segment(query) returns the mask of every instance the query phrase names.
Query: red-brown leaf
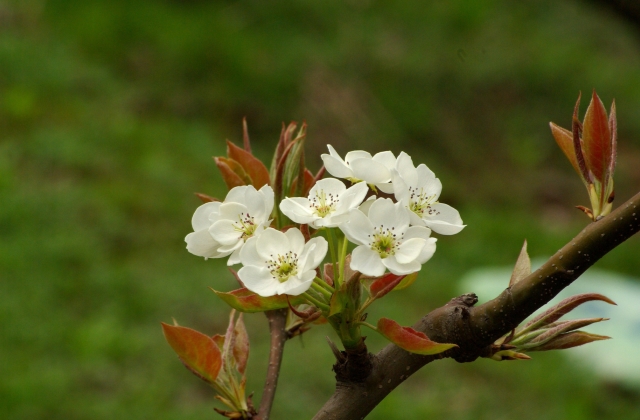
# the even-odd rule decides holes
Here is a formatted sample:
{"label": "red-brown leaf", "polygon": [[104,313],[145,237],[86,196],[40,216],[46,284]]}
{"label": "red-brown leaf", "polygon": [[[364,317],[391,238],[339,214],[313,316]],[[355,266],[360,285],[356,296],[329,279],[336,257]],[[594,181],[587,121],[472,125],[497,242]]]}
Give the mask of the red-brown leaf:
{"label": "red-brown leaf", "polygon": [[243,315],[241,312],[240,314],[234,328],[235,340],[233,354],[238,371],[242,374],[244,374],[248,360],[250,347],[248,334],[243,321]]}
{"label": "red-brown leaf", "polygon": [[[278,295],[267,297],[262,297],[251,291],[245,288],[241,288],[228,293],[216,291],[212,289],[213,292],[230,306],[242,312],[252,313],[253,312],[262,312],[268,310],[285,308],[288,307],[287,296],[283,295]],[[303,303],[307,301],[301,296],[288,296],[293,306]]]}
{"label": "red-brown leaf", "polygon": [[227,153],[229,158],[237,161],[247,174],[251,180],[251,184],[257,189],[259,189],[263,186],[269,184],[269,173],[265,165],[258,159],[249,152],[235,145],[229,141],[227,141]]}
{"label": "red-brown leaf", "polygon": [[437,343],[429,339],[424,333],[416,331],[413,328],[400,326],[397,322],[386,318],[381,318],[378,322],[377,327],[378,331],[389,340],[404,350],[414,353],[424,355],[431,355],[441,353],[458,345],[453,344]]}
{"label": "red-brown leaf", "polygon": [[214,382],[218,375],[222,364],[221,354],[219,348],[211,337],[189,328],[177,326],[173,326],[162,323],[163,332],[167,341],[185,365],[189,369],[204,380],[210,383]]}
{"label": "red-brown leaf", "polygon": [[578,165],[576,157],[576,153],[574,148],[573,137],[572,132],[561,127],[550,121],[550,126],[552,134],[555,140],[578,174],[582,177],[582,174]]}
{"label": "red-brown leaf", "polygon": [[586,112],[583,124],[583,142],[586,160],[588,167],[594,175],[597,180],[604,184],[605,180],[605,175],[610,167],[612,154],[611,133],[609,127],[609,123],[606,111],[602,102],[594,90],[593,92],[592,99]]}
{"label": "red-brown leaf", "polygon": [[[248,185],[250,182],[250,180],[240,165],[236,162],[232,160],[221,157],[214,157],[215,162],[217,166],[220,171],[224,181],[228,188],[229,189],[239,186]],[[244,174],[244,180],[241,175]]]}
{"label": "red-brown leaf", "polygon": [[392,290],[404,279],[405,275],[396,275],[391,273],[387,273],[382,277],[373,281],[370,286],[369,289],[372,298],[381,298]]}

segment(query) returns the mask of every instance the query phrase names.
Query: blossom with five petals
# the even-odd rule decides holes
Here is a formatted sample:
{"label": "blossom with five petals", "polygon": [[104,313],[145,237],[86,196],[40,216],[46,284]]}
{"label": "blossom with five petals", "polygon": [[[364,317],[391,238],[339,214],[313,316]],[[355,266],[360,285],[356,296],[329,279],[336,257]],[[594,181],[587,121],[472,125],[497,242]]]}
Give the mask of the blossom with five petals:
{"label": "blossom with five petals", "polygon": [[393,188],[390,183],[392,178],[392,171],[396,163],[396,158],[390,151],[380,152],[373,156],[368,152],[359,150],[348,152],[343,160],[331,145],[327,145],[330,154],[322,154],[321,157],[328,172],[335,177],[346,179],[354,183],[362,181],[370,185],[375,187],[385,193],[393,193]]}
{"label": "blossom with five petals", "polygon": [[327,178],[319,181],[311,188],[308,198],[302,197],[287,198],[280,203],[281,212],[295,222],[308,225],[317,229],[323,227],[336,227],[340,223],[348,218],[348,212],[362,203],[368,189],[366,183],[357,183],[348,188],[340,181],[334,178]]}
{"label": "blossom with five petals", "polygon": [[438,202],[442,187],[440,180],[435,175],[425,164],[420,164],[416,169],[410,156],[403,151],[398,156],[393,178],[394,193],[396,200],[410,210],[411,225],[426,226],[435,232],[444,235],[452,235],[460,232],[465,227],[457,210],[446,204]]}
{"label": "blossom with five petals", "polygon": [[409,211],[400,203],[394,203],[391,199],[379,198],[372,203],[366,216],[360,209],[351,210],[348,221],[339,227],[350,241],[358,245],[352,253],[351,262],[351,268],[369,276],[377,277],[383,275],[386,269],[397,275],[406,275],[420,270],[421,266],[432,257],[436,248],[436,238],[430,238],[431,229],[421,226],[409,226],[410,220]]}
{"label": "blossom with five petals", "polygon": [[257,191],[252,185],[240,186],[231,189],[223,202],[212,202],[206,203],[197,208],[192,219],[192,224],[194,231],[185,238],[188,251],[195,255],[207,258],[218,258],[230,255],[228,265],[236,264],[240,262],[239,254],[242,247],[249,238],[260,235],[271,223],[270,217],[274,204],[274,193],[271,187],[266,185]]}
{"label": "blossom with five petals", "polygon": [[283,233],[272,228],[267,228],[260,236],[251,238],[246,243],[240,252],[240,257],[243,267],[238,271],[238,275],[246,288],[264,297],[283,294],[298,295],[307,291],[310,287],[316,275],[315,270],[325,257],[328,247],[327,241],[321,237],[316,237],[305,243],[303,235],[298,228],[292,228]]}

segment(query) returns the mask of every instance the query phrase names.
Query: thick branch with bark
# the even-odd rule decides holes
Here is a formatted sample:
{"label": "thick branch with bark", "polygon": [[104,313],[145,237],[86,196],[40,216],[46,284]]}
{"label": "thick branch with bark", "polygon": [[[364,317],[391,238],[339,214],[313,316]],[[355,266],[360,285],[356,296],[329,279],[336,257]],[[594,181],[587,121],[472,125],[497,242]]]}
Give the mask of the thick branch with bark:
{"label": "thick branch with bark", "polygon": [[441,358],[450,357],[459,362],[468,362],[489,354],[490,347],[493,342],[510,331],[569,285],[598,260],[640,230],[640,192],[608,216],[588,226],[537,270],[511,287],[507,287],[497,298],[477,307],[472,306],[478,301],[474,294],[464,295],[429,313],[412,327],[424,333],[433,341],[444,343],[456,343],[459,347],[434,356],[422,356],[409,353],[392,344],[388,345],[375,355],[369,354],[372,368],[365,381],[339,377],[335,392],[313,419],[318,420],[350,420],[363,418],[396,387],[415,372],[430,362]]}

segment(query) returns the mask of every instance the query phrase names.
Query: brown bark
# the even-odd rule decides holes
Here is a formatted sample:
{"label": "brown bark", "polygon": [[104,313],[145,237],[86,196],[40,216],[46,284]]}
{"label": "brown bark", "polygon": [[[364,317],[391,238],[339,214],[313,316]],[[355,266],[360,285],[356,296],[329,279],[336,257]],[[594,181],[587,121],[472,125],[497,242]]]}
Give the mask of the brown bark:
{"label": "brown bark", "polygon": [[287,308],[264,312],[268,320],[271,337],[271,344],[268,368],[263,392],[260,404],[258,415],[254,420],[268,420],[275,396],[283,354],[285,343],[288,337],[285,329],[287,313]]}
{"label": "brown bark", "polygon": [[423,332],[435,342],[456,343],[459,347],[435,356],[422,356],[409,353],[392,344],[388,345],[375,355],[371,355],[372,369],[364,381],[340,378],[337,383],[335,392],[313,419],[318,420],[350,420],[363,418],[396,387],[424,365],[441,358],[450,357],[459,362],[470,362],[479,357],[488,355],[490,346],[494,341],[510,331],[560,292],[603,256],[640,230],[640,192],[608,216],[588,226],[537,270],[511,287],[507,287],[497,298],[477,307],[472,306],[478,301],[473,294],[464,295],[429,313],[412,327]]}

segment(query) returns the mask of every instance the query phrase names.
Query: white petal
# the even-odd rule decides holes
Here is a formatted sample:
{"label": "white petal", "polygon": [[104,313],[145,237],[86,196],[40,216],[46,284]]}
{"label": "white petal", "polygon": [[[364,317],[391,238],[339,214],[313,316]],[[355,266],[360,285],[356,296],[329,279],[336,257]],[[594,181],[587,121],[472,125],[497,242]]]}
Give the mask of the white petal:
{"label": "white petal", "polygon": [[401,152],[398,157],[396,163],[396,169],[398,173],[403,179],[407,186],[413,186],[417,185],[418,181],[418,176],[417,171],[410,156],[404,152]]}
{"label": "white petal", "polygon": [[378,189],[384,193],[389,194],[393,194],[394,192],[394,187],[393,183],[389,182],[390,183],[381,183],[375,184],[376,188]]}
{"label": "white petal", "polygon": [[221,252],[233,253],[234,252],[242,247],[244,243],[244,239],[239,239],[239,240],[232,244],[228,245],[221,245],[218,251]]}
{"label": "white petal", "polygon": [[425,215],[424,221],[427,226],[431,228],[434,232],[445,235],[451,235],[459,233],[465,226],[463,223],[458,211],[449,205],[442,203],[436,203],[430,207],[437,212],[433,216]]}
{"label": "white petal", "polygon": [[280,283],[275,279],[273,277],[267,268],[261,268],[253,266],[244,266],[238,271],[238,275],[246,288],[261,296],[266,297],[275,295]]}
{"label": "white petal", "polygon": [[351,167],[352,162],[357,159],[363,159],[372,160],[372,156],[369,152],[358,150],[354,151],[351,151],[346,154],[344,159],[347,164]]}
{"label": "white petal", "polygon": [[353,177],[353,171],[340,159],[330,155],[322,154],[321,157],[323,161],[325,167],[328,172],[335,177],[340,178],[349,178]]}
{"label": "white petal", "polygon": [[187,250],[191,253],[195,255],[207,258],[216,258],[225,256],[217,250],[220,245],[218,242],[213,239],[208,230],[204,229],[189,234],[185,237],[185,241],[187,244]]}
{"label": "white petal", "polygon": [[382,276],[385,271],[385,267],[380,258],[379,254],[372,250],[367,246],[359,246],[353,249],[350,267],[354,270],[358,271],[366,275],[375,277]]}
{"label": "white petal", "polygon": [[308,198],[296,197],[289,198],[287,197],[281,202],[279,207],[283,214],[293,221],[300,224],[308,224],[317,219],[319,217],[313,213]]}
{"label": "white petal", "polygon": [[317,181],[315,184],[309,191],[309,200],[316,196],[316,192],[324,191],[327,195],[332,194],[335,198],[341,195],[346,189],[344,183],[334,178],[328,178]]}
{"label": "white petal", "polygon": [[345,213],[354,208],[358,207],[362,202],[368,191],[368,187],[366,183],[362,182],[359,182],[344,190],[343,192],[339,197],[339,202],[336,207],[335,214],[340,214]]}
{"label": "white petal", "polygon": [[425,164],[421,164],[416,168],[419,179],[428,179],[435,178],[435,173],[428,168]]}
{"label": "white petal", "polygon": [[244,266],[249,266],[266,267],[267,263],[265,258],[258,253],[257,248],[257,238],[253,237],[248,239],[240,250],[239,255],[240,260]]}
{"label": "white petal", "polygon": [[263,259],[268,259],[272,256],[283,255],[290,251],[290,247],[289,240],[285,234],[272,228],[267,228],[257,239],[257,251],[259,255],[263,257]]}
{"label": "white petal", "polygon": [[387,198],[379,198],[374,201],[369,210],[368,216],[370,220],[372,225],[376,227],[383,225],[390,226],[390,222],[394,217],[396,212],[392,200]]}
{"label": "white petal", "polygon": [[409,238],[411,239],[404,240],[398,248],[397,252],[395,254],[396,261],[400,264],[407,264],[417,259],[426,244],[426,240],[421,238]]}
{"label": "white petal", "polygon": [[209,232],[214,239],[223,245],[233,245],[241,239],[242,235],[242,231],[238,230],[229,220],[225,219],[226,220],[220,220],[211,225]]}
{"label": "white petal", "polygon": [[391,174],[388,168],[381,163],[369,159],[359,158],[349,162],[350,166],[353,171],[355,178],[363,180],[369,184],[373,184],[389,182],[391,178]]}
{"label": "white petal", "polygon": [[368,217],[369,212],[371,205],[375,202],[376,198],[377,197],[372,195],[357,208],[362,212]]}
{"label": "white petal", "polygon": [[231,266],[237,264],[241,262],[240,256],[240,252],[242,248],[243,248],[241,243],[241,246],[240,246],[232,252],[227,261],[227,266]]}
{"label": "white petal", "polygon": [[421,177],[419,181],[419,185],[422,189],[422,191],[425,195],[429,196],[434,195],[434,201],[438,199],[440,195],[442,190],[442,186],[441,181],[437,178]]}
{"label": "white petal", "polygon": [[231,189],[227,194],[224,201],[226,203],[232,202],[241,203],[245,203],[246,189],[251,188],[256,189],[252,186],[238,186]]}
{"label": "white petal", "polygon": [[305,240],[303,235],[298,228],[290,228],[285,232],[285,236],[289,239],[289,250],[297,254],[299,254],[302,252],[305,245]]}
{"label": "white petal", "polygon": [[319,266],[326,256],[328,248],[328,242],[322,237],[314,237],[304,247],[304,249],[301,254],[300,263],[300,267],[302,271],[313,270]]}
{"label": "white petal", "polygon": [[414,212],[409,210],[408,212],[410,217],[410,224],[414,226],[426,226],[426,222],[422,219]]}
{"label": "white petal", "polygon": [[274,205],[274,192],[271,186],[265,185],[258,191],[262,194],[265,206],[264,210],[267,217],[272,213]]}
{"label": "white petal", "polygon": [[387,167],[390,170],[395,167],[396,161],[397,160],[393,153],[389,151],[385,151],[383,152],[377,153],[377,154],[373,156],[373,160],[381,163]]}
{"label": "white petal", "polygon": [[285,282],[280,284],[278,294],[286,294],[296,296],[307,291],[311,286],[312,282],[316,275],[315,271],[311,270],[302,273],[299,277],[293,277]]}
{"label": "white petal", "polygon": [[358,209],[352,209],[349,214],[349,218],[348,222],[341,224],[339,227],[347,237],[350,242],[360,245],[368,245],[370,240],[370,236],[373,232],[373,226],[368,218]]}
{"label": "white petal", "polygon": [[407,229],[404,235],[403,239],[406,240],[413,238],[421,238],[426,240],[430,238],[431,230],[423,226],[412,226]]}
{"label": "white petal", "polygon": [[419,256],[417,260],[418,263],[423,264],[427,262],[432,257],[436,250],[436,246],[437,238],[429,238],[426,243]]}
{"label": "white petal", "polygon": [[203,204],[196,209],[192,218],[192,226],[194,231],[198,231],[209,228],[211,224],[209,217],[211,213],[217,212],[221,203],[219,202],[210,202]]}
{"label": "white petal", "polygon": [[249,211],[247,207],[243,204],[238,202],[225,202],[220,205],[218,212],[210,215],[210,221],[214,223],[219,220],[229,220],[233,222],[238,222],[243,214],[246,215]]}
{"label": "white petal", "polygon": [[391,273],[398,275],[405,275],[413,273],[420,270],[421,264],[416,261],[411,262],[406,264],[401,264],[396,260],[395,256],[390,256],[382,260],[382,262],[386,268],[388,268]]}

